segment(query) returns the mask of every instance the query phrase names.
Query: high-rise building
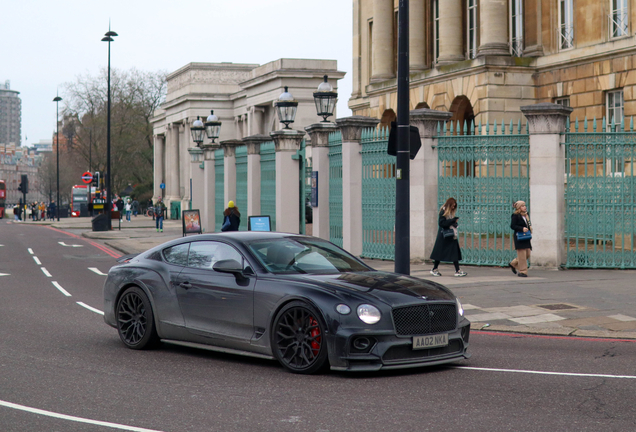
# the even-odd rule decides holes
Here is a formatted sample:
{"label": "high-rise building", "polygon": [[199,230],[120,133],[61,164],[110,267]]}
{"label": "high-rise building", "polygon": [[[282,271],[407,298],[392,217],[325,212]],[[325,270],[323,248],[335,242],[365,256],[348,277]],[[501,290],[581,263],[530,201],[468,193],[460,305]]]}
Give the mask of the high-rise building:
{"label": "high-rise building", "polygon": [[0,146],[4,146],[12,143],[19,147],[21,144],[21,100],[19,97],[19,92],[10,89],[10,81],[8,80],[0,84]]}

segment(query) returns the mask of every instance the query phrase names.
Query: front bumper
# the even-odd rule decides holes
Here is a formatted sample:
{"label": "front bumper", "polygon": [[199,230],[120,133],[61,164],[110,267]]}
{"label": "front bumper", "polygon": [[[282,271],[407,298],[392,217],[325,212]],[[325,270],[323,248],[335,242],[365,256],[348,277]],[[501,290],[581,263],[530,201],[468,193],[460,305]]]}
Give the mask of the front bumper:
{"label": "front bumper", "polygon": [[[448,346],[442,347],[412,350],[412,337],[398,337],[394,332],[382,331],[359,331],[340,328],[329,342],[329,359],[332,370],[347,371],[375,371],[383,369],[398,369],[437,365],[470,358],[470,354],[467,352],[469,344],[470,324],[467,320],[463,320],[460,326],[448,333]],[[357,338],[362,336],[372,341],[372,347],[365,353],[355,352],[353,341]]]}

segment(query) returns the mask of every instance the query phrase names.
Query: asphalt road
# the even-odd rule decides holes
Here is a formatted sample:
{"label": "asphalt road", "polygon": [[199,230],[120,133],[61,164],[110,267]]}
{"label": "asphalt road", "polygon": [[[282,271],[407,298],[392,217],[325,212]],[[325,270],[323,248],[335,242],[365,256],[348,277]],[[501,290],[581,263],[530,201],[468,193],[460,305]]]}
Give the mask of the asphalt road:
{"label": "asphalt road", "polygon": [[457,431],[636,431],[636,342],[630,341],[532,336],[476,332],[471,337],[472,359],[452,366],[359,375],[330,373],[314,376],[298,376],[286,372],[274,362],[165,345],[155,351],[129,351],[120,343],[116,330],[104,324],[102,316],[102,287],[105,277],[88,268],[104,273],[115,263],[114,253],[93,242],[45,227],[27,226],[0,221],[0,272],[0,332],[0,432],[139,430],[143,431]]}

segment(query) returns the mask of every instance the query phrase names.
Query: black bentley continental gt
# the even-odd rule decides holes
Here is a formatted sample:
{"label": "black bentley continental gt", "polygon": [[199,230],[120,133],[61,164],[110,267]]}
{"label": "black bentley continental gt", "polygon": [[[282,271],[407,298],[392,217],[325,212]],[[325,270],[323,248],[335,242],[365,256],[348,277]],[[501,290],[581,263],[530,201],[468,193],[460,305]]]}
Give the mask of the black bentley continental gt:
{"label": "black bentley continental gt", "polygon": [[104,288],[104,319],[107,324],[117,329],[124,344],[131,349],[147,349],[162,342],[277,360],[291,372],[309,374],[329,366],[334,370],[351,371],[368,371],[442,364],[468,358],[470,323],[464,316],[461,303],[450,290],[437,283],[413,277],[377,271],[328,241],[313,237],[281,233],[233,232],[193,236],[171,241],[133,257],[110,269]]}

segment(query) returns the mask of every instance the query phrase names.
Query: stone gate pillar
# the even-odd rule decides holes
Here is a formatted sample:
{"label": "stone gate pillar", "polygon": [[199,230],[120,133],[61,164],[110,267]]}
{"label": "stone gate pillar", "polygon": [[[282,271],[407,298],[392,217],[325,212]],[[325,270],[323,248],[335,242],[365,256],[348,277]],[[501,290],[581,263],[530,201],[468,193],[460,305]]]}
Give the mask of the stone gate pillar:
{"label": "stone gate pillar", "polygon": [[542,103],[534,105],[521,107],[521,110],[528,120],[530,136],[529,140],[530,152],[529,161],[530,201],[528,208],[533,230],[531,261],[533,265],[555,268],[566,262],[565,237],[565,185],[564,181],[565,167],[565,156],[564,135],[572,108],[550,103]]}
{"label": "stone gate pillar", "polygon": [[363,247],[362,208],[362,174],[361,133],[364,128],[375,128],[379,122],[379,119],[361,116],[353,116],[337,119],[336,123],[342,134],[342,167],[343,201],[342,205],[343,223],[343,248],[354,255],[361,256]]}
{"label": "stone gate pillar", "polygon": [[275,144],[276,158],[275,162],[276,166],[276,230],[280,232],[296,233],[300,233],[300,193],[299,172],[300,168],[298,160],[292,158],[300,148],[305,132],[291,129],[284,129],[269,133]]}
{"label": "stone gate pillar", "polygon": [[261,166],[260,147],[261,143],[271,141],[271,137],[258,134],[247,137],[242,140],[247,147],[247,207],[245,216],[261,215]]}
{"label": "stone gate pillar", "polygon": [[154,162],[153,183],[154,181],[153,190],[153,194],[154,198],[162,196],[162,190],[160,187],[161,183],[164,183],[166,179],[165,176],[164,164],[165,142],[165,135],[154,135]]}
{"label": "stone gate pillar", "polygon": [[[221,147],[224,151],[224,206],[225,208],[230,200],[236,202],[236,147],[244,143],[240,140],[228,140],[220,142]],[[242,212],[242,209],[238,210]]]}
{"label": "stone gate pillar", "polygon": [[410,207],[411,229],[411,260],[424,260],[429,258],[435,243],[438,228],[438,154],[436,150],[437,142],[436,136],[438,124],[442,125],[452,117],[452,113],[426,109],[410,110],[410,124],[418,128],[422,142],[422,146],[415,159],[410,162],[410,195],[411,203]]}
{"label": "stone gate pillar", "polygon": [[[187,149],[190,155],[192,188],[192,195],[191,197],[192,209],[201,209],[204,204],[204,171],[200,167],[203,157],[203,150],[197,147],[192,147]],[[187,208],[182,208],[183,210]]]}
{"label": "stone gate pillar", "polygon": [[209,145],[202,145],[204,162],[203,185],[203,206],[201,214],[202,226],[204,232],[215,232],[215,156],[215,152],[218,148],[218,145]]}
{"label": "stone gate pillar", "polygon": [[312,171],[318,171],[318,207],[313,208],[313,236],[319,237],[326,240],[330,240],[329,211],[329,134],[338,130],[334,123],[321,122],[305,127],[305,129],[310,136],[312,149]]}

